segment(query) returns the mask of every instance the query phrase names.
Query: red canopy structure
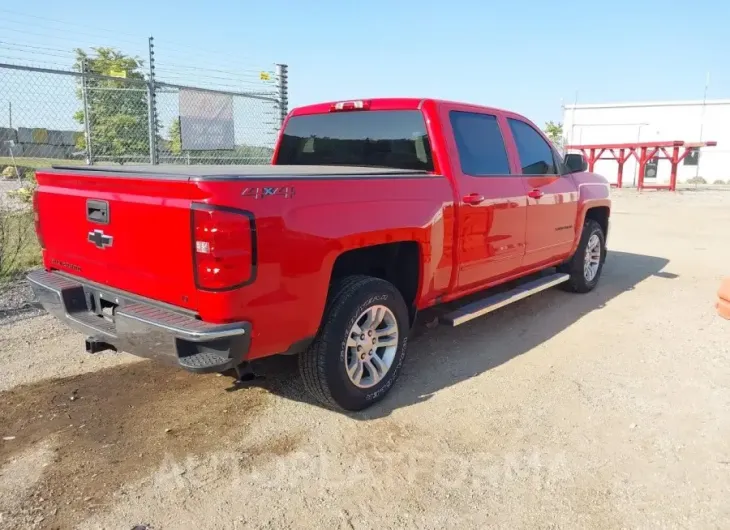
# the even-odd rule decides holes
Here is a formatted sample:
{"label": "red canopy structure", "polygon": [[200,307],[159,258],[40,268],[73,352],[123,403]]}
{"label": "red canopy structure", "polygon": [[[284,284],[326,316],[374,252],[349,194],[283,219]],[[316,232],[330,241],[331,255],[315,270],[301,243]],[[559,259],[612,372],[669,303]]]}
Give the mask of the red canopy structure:
{"label": "red canopy structure", "polygon": [[[717,142],[713,141],[700,142],[669,141],[665,142],[642,142],[614,144],[566,145],[565,150],[580,150],[588,163],[589,171],[593,171],[597,160],[612,159],[618,161],[618,173],[617,182],[614,187],[621,188],[623,184],[623,171],[625,162],[633,156],[639,164],[638,182],[637,186],[638,190],[648,189],[667,189],[671,191],[676,191],[678,165],[696,148],[717,146]],[[646,164],[653,158],[671,160],[670,184],[666,185],[646,185],[644,181]]]}

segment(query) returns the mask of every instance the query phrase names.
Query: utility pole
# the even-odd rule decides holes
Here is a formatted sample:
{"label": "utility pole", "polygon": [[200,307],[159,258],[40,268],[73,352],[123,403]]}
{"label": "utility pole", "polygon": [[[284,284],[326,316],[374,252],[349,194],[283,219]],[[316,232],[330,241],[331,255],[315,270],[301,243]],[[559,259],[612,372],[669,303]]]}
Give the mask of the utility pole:
{"label": "utility pole", "polygon": [[575,117],[576,109],[578,102],[578,92],[576,89],[574,100],[571,116],[571,122],[570,141],[569,139],[570,144],[574,144],[578,143],[575,138]]}
{"label": "utility pole", "polygon": [[[699,136],[699,142],[703,142],[704,123],[706,108],[707,97],[710,81],[710,72],[708,71],[706,75],[703,98],[702,102],[700,123]],[[701,148],[697,148],[697,164],[695,167],[695,178],[699,177]]]}
{"label": "utility pole", "polygon": [[157,121],[156,98],[155,75],[154,48],[154,40],[151,35],[148,40],[149,62],[148,97],[148,117],[149,143],[150,163],[154,165],[158,163],[157,136]]}
{"label": "utility pole", "polygon": [[9,127],[11,130],[13,126],[12,123],[12,102],[10,101],[8,101],[8,109],[9,123]]}

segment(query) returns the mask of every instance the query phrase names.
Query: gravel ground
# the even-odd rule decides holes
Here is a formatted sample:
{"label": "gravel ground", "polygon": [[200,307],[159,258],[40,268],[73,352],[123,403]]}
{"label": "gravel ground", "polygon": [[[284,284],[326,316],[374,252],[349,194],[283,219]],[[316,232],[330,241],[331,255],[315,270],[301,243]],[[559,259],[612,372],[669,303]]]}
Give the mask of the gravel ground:
{"label": "gravel ground", "polygon": [[677,194],[617,190],[609,242],[611,251],[598,290],[583,296],[551,290],[460,327],[425,330],[411,344],[401,380],[383,403],[363,413],[345,416],[315,406],[303,393],[292,358],[269,364],[267,377],[238,390],[227,376],[197,376],[122,354],[84,355],[81,336],[64,329],[46,315],[0,325],[0,528],[128,528],[143,524],[155,529],[204,528],[563,528],[725,528],[730,517],[730,323],[717,317],[713,305],[721,277],[730,275],[730,249],[725,228],[730,225],[730,192],[702,190]]}
{"label": "gravel ground", "polygon": [[0,286],[0,326],[9,324],[21,319],[41,315],[43,312],[35,301],[32,290],[28,282],[23,279],[19,279]]}

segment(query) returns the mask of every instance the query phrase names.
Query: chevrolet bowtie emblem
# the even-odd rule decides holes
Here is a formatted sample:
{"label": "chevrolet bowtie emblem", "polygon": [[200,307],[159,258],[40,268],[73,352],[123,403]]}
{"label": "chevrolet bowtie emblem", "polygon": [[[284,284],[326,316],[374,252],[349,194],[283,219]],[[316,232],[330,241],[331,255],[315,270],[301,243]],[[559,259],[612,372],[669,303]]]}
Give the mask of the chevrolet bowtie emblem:
{"label": "chevrolet bowtie emblem", "polygon": [[95,230],[88,233],[88,241],[96,246],[97,248],[104,249],[112,246],[113,242],[113,237],[105,234],[102,230]]}

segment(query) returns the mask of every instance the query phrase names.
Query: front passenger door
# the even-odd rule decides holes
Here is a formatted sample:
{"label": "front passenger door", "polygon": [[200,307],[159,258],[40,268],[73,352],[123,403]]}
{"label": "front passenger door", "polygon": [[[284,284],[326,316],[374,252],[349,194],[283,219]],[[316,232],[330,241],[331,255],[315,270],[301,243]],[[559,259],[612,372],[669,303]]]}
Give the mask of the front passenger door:
{"label": "front passenger door", "polygon": [[572,178],[568,175],[561,175],[561,164],[549,142],[530,124],[522,120],[510,117],[508,121],[518,154],[521,168],[527,187],[527,213],[526,248],[523,265],[530,268],[546,265],[568,256],[572,250],[576,229],[575,225],[578,209],[578,190]]}

